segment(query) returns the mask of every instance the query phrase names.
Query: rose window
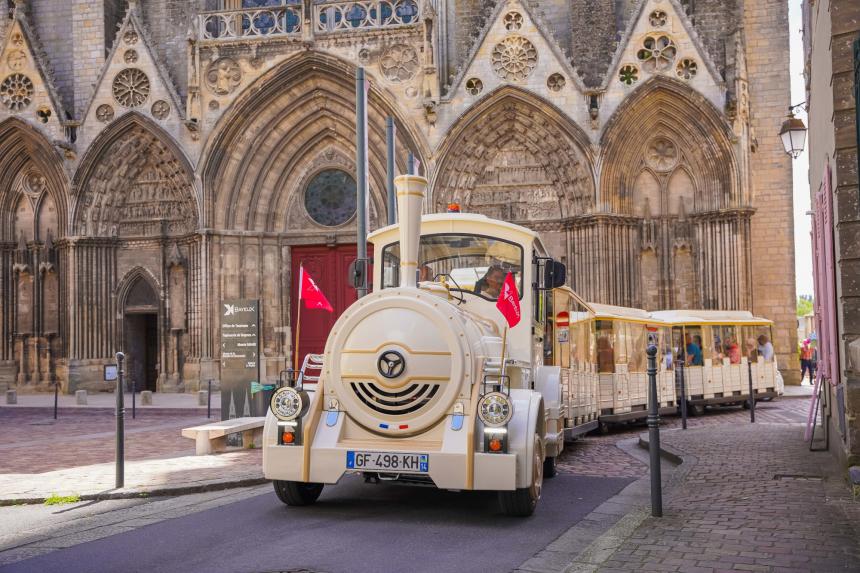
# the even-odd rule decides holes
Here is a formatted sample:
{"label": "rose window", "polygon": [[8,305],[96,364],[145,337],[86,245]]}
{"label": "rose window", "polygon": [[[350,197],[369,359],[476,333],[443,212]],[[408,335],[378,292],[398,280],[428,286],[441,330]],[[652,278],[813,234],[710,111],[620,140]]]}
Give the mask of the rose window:
{"label": "rose window", "polygon": [[560,73],[554,73],[550,75],[547,81],[547,85],[548,89],[554,92],[558,92],[562,90],[566,84],[566,80]]}
{"label": "rose window", "polygon": [[696,76],[698,69],[697,61],[688,58],[679,62],[676,69],[678,77],[686,80],[690,80]]}
{"label": "rose window", "polygon": [[380,68],[387,80],[396,83],[404,82],[412,78],[415,74],[419,66],[418,54],[414,48],[405,44],[395,44],[387,49],[380,59]]}
{"label": "rose window", "polygon": [[646,153],[646,160],[649,166],[657,171],[667,172],[674,168],[678,161],[679,155],[676,145],[671,141],[662,137],[658,137],[651,142]]}
{"label": "rose window", "polygon": [[118,73],[113,82],[113,95],[116,101],[121,105],[125,107],[137,107],[143,104],[147,99],[150,93],[150,82],[147,76],[143,71],[133,68],[127,68]]}
{"label": "rose window", "polygon": [[528,77],[535,68],[537,61],[537,50],[529,40],[521,36],[510,36],[495,46],[492,53],[492,63],[494,71],[502,78],[509,81],[521,81]]}
{"label": "rose window", "polygon": [[14,112],[20,111],[28,106],[32,101],[34,93],[34,87],[32,81],[26,76],[22,74],[16,73],[5,78],[0,86],[0,99],[7,108]]}
{"label": "rose window", "polygon": [[521,14],[517,12],[513,11],[507,13],[504,18],[504,22],[505,28],[509,31],[517,31],[521,29],[523,22],[523,18]]}
{"label": "rose window", "polygon": [[665,26],[668,20],[666,12],[659,10],[655,10],[650,14],[649,19],[651,26],[659,28]]}
{"label": "rose window", "polygon": [[318,224],[331,227],[342,225],[351,219],[355,214],[357,205],[356,196],[356,183],[353,177],[344,171],[337,169],[327,169],[315,175],[308,185],[305,191],[305,208],[312,219]]}
{"label": "rose window", "polygon": [[478,78],[471,78],[467,80],[465,88],[468,93],[473,96],[477,95],[481,93],[483,89],[483,85],[482,81]]}
{"label": "rose window", "polygon": [[637,56],[647,70],[652,71],[663,71],[669,68],[674,61],[677,51],[672,39],[665,35],[658,36],[648,36],[644,39],[642,48],[638,51]]}
{"label": "rose window", "polygon": [[620,69],[619,74],[619,78],[622,83],[629,86],[638,81],[639,77],[639,71],[636,66],[632,65],[625,65]]}

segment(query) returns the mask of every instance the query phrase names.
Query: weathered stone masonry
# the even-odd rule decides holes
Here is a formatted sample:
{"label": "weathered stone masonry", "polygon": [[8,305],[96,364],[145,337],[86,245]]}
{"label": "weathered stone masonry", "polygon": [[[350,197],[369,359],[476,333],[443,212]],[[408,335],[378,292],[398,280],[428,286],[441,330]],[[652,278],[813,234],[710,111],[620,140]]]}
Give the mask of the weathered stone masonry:
{"label": "weathered stone masonry", "polygon": [[0,0],[0,330],[0,383],[43,389],[58,379],[65,391],[100,385],[103,366],[115,352],[150,339],[149,362],[129,365],[136,376],[162,391],[194,390],[202,380],[219,378],[219,301],[229,296],[261,299],[265,376],[274,379],[289,352],[291,250],[298,245],[333,245],[355,242],[354,219],[337,203],[310,204],[310,191],[333,192],[326,174],[355,173],[354,74],[360,64],[369,73],[370,223],[373,228],[385,222],[385,119],[393,115],[397,128],[397,169],[405,172],[408,152],[415,153],[432,182],[428,212],[457,200],[466,208],[540,229],[552,251],[569,264],[571,286],[593,301],[650,308],[746,308],[777,321],[779,360],[789,381],[795,375],[791,165],[779,150],[778,129],[787,105],[787,27],[785,3],[657,0],[467,0],[372,0],[368,6],[333,0],[130,0]]}

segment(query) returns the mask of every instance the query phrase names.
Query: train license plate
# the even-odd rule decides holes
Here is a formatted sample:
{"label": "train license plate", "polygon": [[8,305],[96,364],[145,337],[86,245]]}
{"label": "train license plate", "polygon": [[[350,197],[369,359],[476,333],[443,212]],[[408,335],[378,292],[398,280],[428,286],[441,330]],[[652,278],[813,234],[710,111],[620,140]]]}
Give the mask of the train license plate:
{"label": "train license plate", "polygon": [[346,451],[346,468],[353,470],[382,471],[396,473],[429,473],[429,454],[386,452]]}

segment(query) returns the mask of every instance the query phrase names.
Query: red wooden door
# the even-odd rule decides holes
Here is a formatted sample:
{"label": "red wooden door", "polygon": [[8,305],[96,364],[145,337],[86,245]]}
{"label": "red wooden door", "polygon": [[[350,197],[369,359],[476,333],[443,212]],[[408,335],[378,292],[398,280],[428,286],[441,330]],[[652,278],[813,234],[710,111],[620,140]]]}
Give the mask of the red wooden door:
{"label": "red wooden door", "polygon": [[331,247],[325,245],[292,247],[291,324],[295,326],[298,297],[299,266],[303,265],[305,270],[314,280],[334,308],[334,312],[330,313],[322,310],[312,310],[302,307],[301,328],[299,343],[299,367],[307,353],[323,353],[328,334],[334,323],[343,311],[357,299],[356,291],[352,286],[348,276],[349,265],[356,259],[357,253],[356,244]]}

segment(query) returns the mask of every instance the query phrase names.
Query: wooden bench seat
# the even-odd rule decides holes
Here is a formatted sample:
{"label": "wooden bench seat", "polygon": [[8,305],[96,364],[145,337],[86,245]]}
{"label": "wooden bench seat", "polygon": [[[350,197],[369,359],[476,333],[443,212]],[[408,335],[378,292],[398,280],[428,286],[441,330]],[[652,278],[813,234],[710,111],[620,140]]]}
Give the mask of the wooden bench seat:
{"label": "wooden bench seat", "polygon": [[206,455],[226,450],[227,444],[227,435],[237,433],[242,433],[243,445],[253,444],[260,445],[262,441],[262,434],[265,417],[242,417],[181,429],[182,436],[196,441],[196,455]]}

